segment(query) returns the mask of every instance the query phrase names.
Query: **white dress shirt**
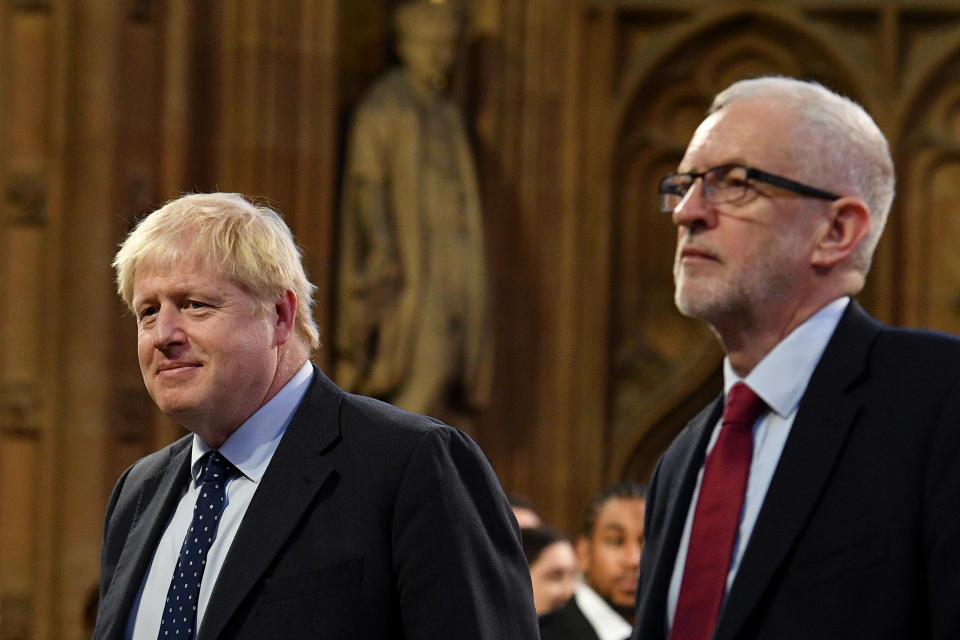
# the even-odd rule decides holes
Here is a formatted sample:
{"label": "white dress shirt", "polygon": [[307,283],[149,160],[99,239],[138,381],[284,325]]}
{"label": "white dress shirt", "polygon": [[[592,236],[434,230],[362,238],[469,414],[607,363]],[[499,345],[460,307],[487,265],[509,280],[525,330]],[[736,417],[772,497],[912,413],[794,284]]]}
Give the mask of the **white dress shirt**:
{"label": "white dress shirt", "polygon": [[[240,426],[223,444],[218,451],[242,473],[229,481],[226,487],[226,502],[212,546],[207,557],[198,600],[197,623],[194,634],[199,627],[216,580],[242,519],[292,417],[308,388],[313,376],[312,364],[308,361],[279,392]],[[160,540],[129,616],[125,637],[129,640],[157,640],[163,606],[184,538],[191,522],[199,485],[200,458],[212,449],[194,433],[191,456],[191,474],[194,480],[187,485],[177,507]]]}
{"label": "white dress shirt", "polygon": [[581,583],[578,587],[574,595],[577,605],[596,633],[601,640],[624,640],[630,637],[633,626],[629,623],[598,594],[588,585]]}
{"label": "white dress shirt", "polygon": [[[811,377],[851,298],[843,297],[827,305],[798,327],[779,343],[742,379],[734,372],[728,358],[724,358],[724,395],[738,382],[743,381],[764,401],[769,409],[760,415],[753,426],[753,452],[739,525],[726,583],[727,593],[732,585],[766,494],[798,411],[799,404]],[[668,629],[672,627],[677,605],[695,510],[703,478],[703,469],[701,465],[687,515],[668,591],[667,614]],[[722,424],[722,417],[714,427],[706,452],[711,451],[718,437]]]}

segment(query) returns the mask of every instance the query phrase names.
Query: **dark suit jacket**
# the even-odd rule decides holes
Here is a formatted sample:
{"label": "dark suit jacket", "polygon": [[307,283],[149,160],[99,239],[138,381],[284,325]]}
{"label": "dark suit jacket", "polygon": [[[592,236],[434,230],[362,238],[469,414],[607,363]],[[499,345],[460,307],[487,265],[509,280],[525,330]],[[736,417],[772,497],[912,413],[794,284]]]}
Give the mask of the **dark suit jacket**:
{"label": "dark suit jacket", "polygon": [[[960,638],[960,340],[941,334],[885,327],[868,316],[854,301],[850,303],[812,376],[718,622],[715,639],[932,638]],[[656,466],[647,501],[646,544],[642,559],[635,640],[664,639],[667,591],[684,522],[710,433],[722,411],[722,399],[716,399],[681,432]]]}
{"label": "dark suit jacket", "polygon": [[562,608],[540,617],[540,628],[541,640],[601,640],[596,632],[578,605],[575,598],[571,598]]}
{"label": "dark suit jacket", "polygon": [[[346,394],[316,369],[314,379],[280,443],[236,535],[211,596],[197,639],[280,639],[503,638],[537,638],[537,624],[529,577],[513,515],[497,480],[479,448],[461,432],[433,420],[401,411],[372,399]],[[109,501],[102,554],[101,595],[94,640],[121,639],[132,605],[161,534],[188,478],[190,435],[136,462],[120,479]]]}

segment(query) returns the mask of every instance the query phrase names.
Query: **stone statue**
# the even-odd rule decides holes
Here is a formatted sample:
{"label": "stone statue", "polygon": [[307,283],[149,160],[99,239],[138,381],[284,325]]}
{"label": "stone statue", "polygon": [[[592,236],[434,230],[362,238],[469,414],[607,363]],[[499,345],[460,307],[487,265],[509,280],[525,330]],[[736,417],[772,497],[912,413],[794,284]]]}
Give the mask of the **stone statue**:
{"label": "stone statue", "polygon": [[449,5],[420,1],[401,4],[395,15],[398,54],[403,64],[377,80],[357,107],[349,139],[341,212],[335,331],[335,375],[339,384],[352,391],[381,398],[405,409],[461,423],[489,399],[492,369],[492,354],[483,230],[475,167],[462,117],[446,90],[460,31],[458,12]]}

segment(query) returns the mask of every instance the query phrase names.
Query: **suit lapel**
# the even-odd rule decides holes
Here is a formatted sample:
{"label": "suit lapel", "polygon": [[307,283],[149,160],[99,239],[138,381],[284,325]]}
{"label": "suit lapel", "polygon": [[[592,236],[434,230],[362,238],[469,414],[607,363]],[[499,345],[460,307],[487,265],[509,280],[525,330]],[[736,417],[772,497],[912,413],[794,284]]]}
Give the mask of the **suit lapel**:
{"label": "suit lapel", "polygon": [[282,548],[289,535],[334,469],[320,454],[339,440],[339,409],[342,392],[318,369],[314,366],[314,378],[279,445],[258,487],[229,551],[213,591],[197,636],[199,640],[219,637],[230,618]]}
{"label": "suit lapel", "polygon": [[764,501],[741,564],[720,618],[715,640],[725,640],[735,638],[794,544],[823,491],[861,406],[861,402],[849,393],[851,387],[863,373],[870,345],[880,327],[852,300],[812,376]]}
{"label": "suit lapel", "polygon": [[138,593],[146,571],[166,524],[180,497],[182,488],[189,478],[190,440],[186,437],[187,446],[171,449],[171,455],[168,462],[159,473],[144,480],[137,497],[137,505],[146,505],[142,513],[135,513],[132,525],[122,548],[110,586],[105,596],[102,611],[115,613],[106,616],[112,625],[104,631],[103,638],[122,638],[134,599]]}

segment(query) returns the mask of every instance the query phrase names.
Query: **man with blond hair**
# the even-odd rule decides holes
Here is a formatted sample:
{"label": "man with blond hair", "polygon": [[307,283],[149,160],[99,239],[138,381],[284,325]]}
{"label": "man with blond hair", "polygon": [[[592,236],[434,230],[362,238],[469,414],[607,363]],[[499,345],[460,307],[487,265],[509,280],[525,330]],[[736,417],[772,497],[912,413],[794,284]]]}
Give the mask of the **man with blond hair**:
{"label": "man with blond hair", "polygon": [[320,342],[311,309],[313,289],[290,231],[277,213],[234,194],[192,194],[172,201],[142,220],[123,243],[114,260],[119,292],[137,320],[139,361],[146,388],[159,409],[193,433],[134,463],[119,479],[108,504],[101,562],[101,587],[95,640],[186,638],[287,639],[537,638],[536,621],[529,578],[509,504],[483,454],[465,434],[439,422],[339,390],[308,358]]}
{"label": "man with blond hair", "polygon": [[694,133],[677,171],[660,182],[660,205],[678,228],[674,275],[678,310],[712,327],[724,350],[724,396],[718,397],[683,429],[657,464],[648,493],[645,549],[641,563],[634,640],[948,639],[960,637],[960,463],[960,339],[932,332],[886,327],[869,316],[852,297],[861,291],[894,195],[894,166],[885,136],[862,107],[816,83],[777,76],[740,81],[716,96],[710,112]]}

